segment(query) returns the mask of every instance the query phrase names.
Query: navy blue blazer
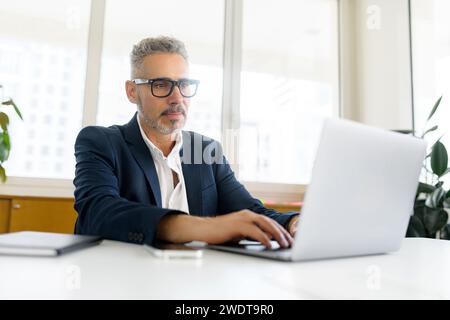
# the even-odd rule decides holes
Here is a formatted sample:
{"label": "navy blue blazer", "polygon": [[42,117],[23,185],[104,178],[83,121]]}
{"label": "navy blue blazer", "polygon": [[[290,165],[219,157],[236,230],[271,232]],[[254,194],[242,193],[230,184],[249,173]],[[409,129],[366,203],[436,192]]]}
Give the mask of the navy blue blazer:
{"label": "navy blue blazer", "polygon": [[[152,156],[141,135],[136,114],[127,125],[106,127],[94,126],[86,127],[80,131],[75,143],[76,171],[74,182],[75,188],[75,210],[79,213],[74,233],[82,234],[99,235],[107,239],[136,243],[153,243],[158,223],[168,213],[181,212],[171,209],[162,208],[160,186]],[[193,132],[183,131],[183,145],[180,152],[190,214],[198,216],[215,216],[245,209],[273,218],[285,227],[295,212],[284,214],[265,208],[259,200],[254,199],[236,179],[227,161],[223,155],[221,146],[218,142]]]}

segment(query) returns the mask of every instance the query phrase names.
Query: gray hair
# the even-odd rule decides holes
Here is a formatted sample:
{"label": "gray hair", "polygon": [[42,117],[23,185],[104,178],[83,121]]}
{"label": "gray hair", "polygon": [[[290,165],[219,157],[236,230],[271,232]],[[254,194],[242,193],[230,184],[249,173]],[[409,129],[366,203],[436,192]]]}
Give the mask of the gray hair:
{"label": "gray hair", "polygon": [[177,39],[172,37],[166,36],[160,36],[153,38],[146,38],[140,41],[140,42],[133,46],[133,49],[130,55],[131,67],[131,76],[132,78],[136,77],[139,70],[141,69],[144,58],[149,55],[157,53],[172,53],[181,55],[188,62],[188,55],[184,43]]}

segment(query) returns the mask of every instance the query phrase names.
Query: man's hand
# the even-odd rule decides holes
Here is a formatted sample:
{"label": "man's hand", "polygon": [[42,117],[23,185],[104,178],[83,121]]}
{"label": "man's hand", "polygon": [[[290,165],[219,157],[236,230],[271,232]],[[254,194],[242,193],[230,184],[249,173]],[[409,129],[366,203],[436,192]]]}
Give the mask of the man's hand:
{"label": "man's hand", "polygon": [[293,216],[289,222],[288,227],[289,228],[287,228],[291,236],[294,237],[297,231],[299,216],[300,215],[295,215],[297,216]]}
{"label": "man's hand", "polygon": [[274,220],[262,215],[246,210],[245,210],[210,218],[206,218],[184,215],[169,215],[163,218],[158,226],[157,233],[157,239],[173,242],[187,242],[195,240],[202,241],[212,244],[217,244],[249,238],[260,242],[267,247],[271,247],[270,240],[275,240],[279,243],[281,247],[290,247],[293,243],[293,239],[289,233],[279,224]]}
{"label": "man's hand", "polygon": [[209,243],[221,243],[229,241],[237,241],[246,238],[250,238],[260,242],[268,248],[271,247],[270,240],[275,240],[279,243],[281,247],[290,247],[293,243],[293,239],[285,229],[274,220],[260,214],[257,214],[248,210],[243,210],[233,213],[211,218],[212,227],[208,235],[210,240]]}

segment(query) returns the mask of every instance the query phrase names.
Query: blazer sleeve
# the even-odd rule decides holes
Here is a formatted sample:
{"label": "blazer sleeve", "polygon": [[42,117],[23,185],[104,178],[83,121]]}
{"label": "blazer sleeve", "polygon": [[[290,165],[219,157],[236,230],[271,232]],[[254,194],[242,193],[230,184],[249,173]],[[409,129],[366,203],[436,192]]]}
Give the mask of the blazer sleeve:
{"label": "blazer sleeve", "polygon": [[156,229],[162,217],[170,213],[183,213],[172,210],[130,201],[120,196],[117,176],[115,174],[115,168],[117,164],[113,146],[103,128],[91,126],[81,130],[76,140],[75,146],[76,170],[74,182],[75,188],[75,210],[79,213],[75,232],[81,234],[99,235],[106,239],[137,243],[146,243],[151,244],[155,239]]}
{"label": "blazer sleeve", "polygon": [[299,212],[295,212],[281,213],[275,210],[266,208],[262,203],[262,202],[252,197],[246,189],[236,178],[228,162],[223,153],[221,145],[217,142],[212,142],[216,144],[214,148],[216,151],[214,158],[218,160],[215,164],[215,177],[217,186],[219,203],[219,214],[222,214],[247,209],[256,213],[262,214],[277,221],[278,223],[286,228],[290,220],[294,216],[299,215]]}

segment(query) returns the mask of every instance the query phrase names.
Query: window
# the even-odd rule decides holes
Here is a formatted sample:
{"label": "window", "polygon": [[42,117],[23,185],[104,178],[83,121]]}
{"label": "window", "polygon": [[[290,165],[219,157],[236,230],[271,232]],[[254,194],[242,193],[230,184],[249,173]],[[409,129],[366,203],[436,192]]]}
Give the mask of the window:
{"label": "window", "polygon": [[12,150],[10,158],[5,164],[8,176],[58,178],[73,178],[75,163],[73,153],[74,140],[81,127],[84,83],[86,60],[86,49],[90,8],[90,1],[84,0],[38,1],[23,0],[17,1],[3,2],[0,24],[0,81],[5,90],[5,97],[12,96],[24,114],[24,122],[20,121],[14,114],[10,113],[11,123]]}
{"label": "window", "polygon": [[303,184],[308,183],[323,118],[338,115],[338,12],[337,1],[331,0],[309,1],[283,0],[275,2],[268,0],[245,0],[243,4],[243,28],[240,103],[240,128],[239,159],[239,176],[241,180],[278,183]]}
{"label": "window", "polygon": [[[103,125],[122,124],[128,122],[136,111],[136,106],[130,103],[127,98],[124,87],[125,80],[130,79],[129,55],[133,45],[142,39],[148,37],[162,35],[171,35],[177,37],[186,44],[190,60],[190,68],[191,78],[201,80],[197,95],[192,100],[188,118],[186,130],[193,130],[216,139],[220,140],[221,129],[222,91],[223,82],[222,75],[224,8],[224,1],[193,0],[189,1],[175,0],[163,1],[131,0],[126,2],[107,1],[106,6],[103,50],[97,123]],[[205,12],[201,19],[197,19],[199,12]]]}
{"label": "window", "polygon": [[[441,141],[445,144],[448,150],[450,150],[450,37],[450,20],[448,20],[447,13],[450,12],[450,2],[446,0],[411,0],[411,9],[412,43],[413,66],[414,102],[415,109],[414,112],[415,128],[420,132],[425,129],[424,126],[428,115],[436,100],[443,94],[443,98],[441,104],[430,125],[439,124],[439,130],[428,135],[430,145],[442,135],[444,135]],[[450,183],[450,177],[447,176],[446,184]]]}
{"label": "window", "polygon": [[[222,130],[239,117],[239,157],[238,178],[246,182],[264,182],[286,184],[304,184],[308,182],[323,117],[338,116],[338,0],[281,0],[275,3],[267,0],[246,0],[241,2],[232,0],[170,0],[166,1],[144,0],[130,0],[126,2],[107,0],[78,0],[44,1],[18,0],[2,6],[3,13],[0,23],[0,77],[6,96],[12,96],[23,111],[25,121],[11,121],[13,150],[6,167],[9,176],[25,177],[28,185],[39,185],[39,181],[27,178],[49,178],[43,182],[49,189],[64,180],[64,187],[71,189],[75,166],[73,151],[74,141],[82,125],[95,124],[105,126],[127,123],[136,111],[136,106],[130,103],[126,96],[124,84],[130,77],[129,55],[133,45],[144,38],[161,35],[175,36],[185,43],[190,57],[191,78],[201,80],[198,92],[192,101],[186,128],[219,140],[228,133]],[[224,92],[229,92],[233,105],[222,106]],[[103,42],[88,48],[88,36],[91,41],[102,38]],[[240,88],[229,84],[232,77],[239,80]],[[238,48],[233,45],[242,37],[242,45]],[[104,25],[93,22],[89,31],[89,22],[104,21]],[[222,120],[222,107],[226,113],[226,119]],[[224,60],[227,69],[224,83]],[[24,181],[17,179],[16,187]],[[238,70],[236,61],[242,62]]]}

